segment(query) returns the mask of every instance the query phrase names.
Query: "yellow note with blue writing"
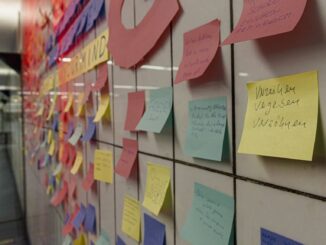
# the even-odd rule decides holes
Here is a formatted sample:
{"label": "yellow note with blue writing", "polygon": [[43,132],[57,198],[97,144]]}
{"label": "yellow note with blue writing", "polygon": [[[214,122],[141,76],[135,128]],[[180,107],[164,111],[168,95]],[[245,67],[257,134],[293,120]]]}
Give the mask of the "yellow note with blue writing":
{"label": "yellow note with blue writing", "polygon": [[147,175],[145,193],[144,201],[143,202],[143,206],[157,216],[162,208],[165,199],[170,185],[170,168],[160,165],[151,163],[147,163]]}
{"label": "yellow note with blue writing", "polygon": [[112,152],[107,150],[101,150],[97,149],[94,153],[94,179],[108,183],[113,183],[113,161]]}
{"label": "yellow note with blue writing", "polygon": [[247,83],[248,97],[248,102],[243,131],[238,153],[243,153],[277,157],[301,160],[312,161],[316,135],[318,115],[318,77],[317,70],[303,73],[260,81]]}
{"label": "yellow note with blue writing", "polygon": [[141,207],[139,201],[127,195],[126,195],[124,199],[124,203],[122,219],[122,231],[129,236],[135,240],[139,242],[140,240],[140,228],[141,220],[140,222],[141,212]]}

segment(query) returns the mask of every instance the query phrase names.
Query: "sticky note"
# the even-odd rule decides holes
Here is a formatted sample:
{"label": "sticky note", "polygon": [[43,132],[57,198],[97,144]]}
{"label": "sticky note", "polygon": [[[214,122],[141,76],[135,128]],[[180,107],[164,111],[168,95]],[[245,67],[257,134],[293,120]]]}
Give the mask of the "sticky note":
{"label": "sticky note", "polygon": [[252,154],[310,161],[312,160],[316,135],[318,114],[318,85],[317,70],[309,72],[254,82],[247,83],[248,99],[248,103],[241,140],[238,151],[240,153]]}
{"label": "sticky note", "polygon": [[48,150],[48,154],[51,156],[53,156],[55,151],[55,145],[56,143],[54,139],[52,139],[51,143]]}
{"label": "sticky note", "polygon": [[70,144],[75,146],[82,135],[83,131],[83,126],[80,122],[75,129],[74,133],[72,135],[68,140],[68,141]]}
{"label": "sticky note", "polygon": [[116,245],[126,245],[126,243],[119,237],[121,236],[117,236],[117,241]]}
{"label": "sticky note", "polygon": [[69,122],[67,132],[64,137],[64,140],[66,141],[70,140],[68,139],[73,135],[74,131],[74,126],[73,122]]}
{"label": "sticky note", "polygon": [[141,207],[139,201],[131,197],[126,195],[124,199],[123,213],[122,218],[122,231],[127,235],[139,242],[140,240],[140,219]]}
{"label": "sticky note", "polygon": [[139,92],[132,92],[128,93],[128,102],[127,111],[124,128],[127,131],[136,131],[136,128],[143,115],[145,108],[145,94],[144,90]]}
{"label": "sticky note", "polygon": [[97,233],[96,232],[96,211],[95,207],[91,204],[89,204],[86,209],[86,213],[85,217],[84,226],[85,230],[93,234]]}
{"label": "sticky note", "polygon": [[56,176],[60,174],[62,170],[62,164],[60,163],[58,164],[57,165],[55,169],[52,174],[54,176]]}
{"label": "sticky note", "polygon": [[69,153],[69,157],[68,159],[69,159],[67,164],[68,166],[72,166],[75,161],[77,153],[75,147],[74,147],[71,145],[70,144],[68,149]]}
{"label": "sticky note", "polygon": [[58,191],[56,193],[51,199],[51,201],[50,201],[53,206],[57,206],[61,204],[65,199],[68,192],[68,185],[66,181],[64,181],[63,184],[62,188]]}
{"label": "sticky note", "polygon": [[183,53],[183,57],[176,76],[174,83],[179,83],[183,81],[197,78],[203,75],[214,58],[219,47],[220,39],[220,21],[217,19],[188,32],[184,33]]}
{"label": "sticky note", "polygon": [[96,149],[94,155],[94,178],[95,180],[102,181],[108,183],[113,183],[113,163],[112,152],[107,150],[102,150]]}
{"label": "sticky note", "polygon": [[147,174],[145,192],[144,200],[142,205],[157,216],[162,208],[165,199],[167,194],[168,189],[170,185],[170,168],[156,164],[148,163],[147,166]]}
{"label": "sticky note", "polygon": [[74,100],[74,96],[73,93],[69,93],[68,99],[66,105],[64,109],[64,112],[69,112],[72,106]]}
{"label": "sticky note", "polygon": [[89,191],[91,188],[94,182],[94,164],[89,164],[88,171],[86,177],[83,181],[82,186],[84,190],[85,191]]}
{"label": "sticky note", "polygon": [[74,228],[79,229],[83,223],[86,216],[86,209],[84,205],[82,203],[79,210],[79,211],[75,218],[72,222],[72,223],[74,227]]}
{"label": "sticky note", "polygon": [[228,245],[233,227],[234,209],[234,199],[227,195],[195,182],[191,209],[189,211],[184,225],[181,231],[181,237],[193,245],[216,245],[214,244]]}
{"label": "sticky note", "polygon": [[75,115],[77,117],[83,117],[85,114],[85,105],[84,104],[80,104]]}
{"label": "sticky note", "polygon": [[99,107],[97,112],[93,121],[95,122],[99,122],[105,114],[107,119],[111,118],[110,117],[110,98],[108,93],[104,93],[106,94],[101,94]]}
{"label": "sticky note", "polygon": [[59,116],[60,115],[56,114],[53,116],[52,129],[54,132],[58,131],[59,121]]}
{"label": "sticky note", "polygon": [[72,241],[72,239],[70,235],[66,235],[62,244],[63,245],[71,245]]}
{"label": "sticky note", "polygon": [[146,108],[146,110],[136,129],[139,130],[151,132],[156,133],[160,133],[166,124],[171,113],[172,105],[172,87],[166,87],[168,88],[163,88],[150,91],[150,98],[149,103]]}
{"label": "sticky note", "polygon": [[235,43],[274,35],[288,32],[294,29],[299,21],[304,11],[307,1],[308,0],[298,0],[276,1],[265,0],[255,1],[250,1],[244,0],[244,7],[239,21],[232,32],[223,43],[223,45]]}
{"label": "sticky note", "polygon": [[76,175],[79,170],[83,162],[83,153],[81,151],[77,151],[76,157],[72,168],[71,167],[70,173]]}
{"label": "sticky note", "polygon": [[43,114],[44,110],[44,106],[45,105],[41,104],[36,114],[36,116],[41,116]]}
{"label": "sticky note", "polygon": [[51,118],[55,110],[56,103],[57,99],[57,94],[55,94],[55,95],[52,99],[48,115],[46,119],[46,121],[49,121]]}
{"label": "sticky note", "polygon": [[199,100],[194,100],[189,102],[188,117],[188,126],[185,147],[185,153],[190,156],[200,158],[211,160],[221,161],[223,150],[223,142],[224,142],[227,117],[226,97],[220,97],[218,98]]}
{"label": "sticky note", "polygon": [[266,229],[262,228],[261,229],[261,245],[303,245],[303,243],[300,243],[286,237],[270,231]]}
{"label": "sticky note", "polygon": [[52,142],[53,138],[53,131],[52,130],[48,130],[47,139],[47,143],[50,144]]}
{"label": "sticky note", "polygon": [[108,81],[108,65],[105,61],[104,63],[98,65],[97,68],[97,80],[95,84],[92,89],[94,91],[98,91],[102,89],[107,83]]}
{"label": "sticky note", "polygon": [[159,245],[165,245],[165,225],[153,218],[149,215],[145,213],[144,214],[144,245],[154,245],[152,244]]}
{"label": "sticky note", "polygon": [[87,121],[87,125],[88,125],[85,133],[84,133],[82,138],[80,139],[85,142],[91,140],[93,137],[95,133],[96,129],[96,125],[93,121],[94,119],[95,118],[91,116],[89,117],[88,117]]}
{"label": "sticky note", "polygon": [[86,239],[85,234],[81,234],[77,237],[78,238],[73,241],[73,245],[86,245]]}
{"label": "sticky note", "polygon": [[109,237],[102,234],[100,236],[96,241],[95,245],[111,245],[111,243]]}
{"label": "sticky note", "polygon": [[72,223],[73,221],[77,216],[79,212],[80,208],[78,205],[75,205],[74,211],[70,216],[68,222],[66,223],[65,224],[62,230],[62,234],[65,235],[66,235],[72,232],[74,227]]}
{"label": "sticky note", "polygon": [[123,150],[120,157],[117,165],[115,169],[115,172],[121,176],[126,177],[124,178],[129,178],[130,175],[137,158],[138,148],[138,144],[136,140],[126,139],[124,137],[123,142]]}

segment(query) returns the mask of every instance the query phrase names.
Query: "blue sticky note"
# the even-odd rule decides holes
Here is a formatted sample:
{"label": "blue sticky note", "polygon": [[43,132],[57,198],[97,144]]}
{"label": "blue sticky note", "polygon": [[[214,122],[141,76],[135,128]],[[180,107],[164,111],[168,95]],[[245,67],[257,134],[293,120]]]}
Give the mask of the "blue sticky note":
{"label": "blue sticky note", "polygon": [[185,154],[194,157],[210,160],[221,161],[223,153],[223,146],[225,135],[227,118],[226,97],[219,97],[219,98],[199,100],[190,101],[189,104],[188,126],[185,147]]}
{"label": "blue sticky note", "polygon": [[89,204],[86,209],[85,221],[84,224],[85,230],[94,234],[96,233],[96,210],[94,206],[90,204]]}
{"label": "blue sticky note", "polygon": [[85,12],[83,12],[78,19],[77,22],[78,27],[77,27],[75,35],[75,38],[77,38],[82,35],[85,31],[85,28],[87,20],[87,13]]}
{"label": "blue sticky note", "polygon": [[217,245],[215,244],[223,245],[227,245],[229,244],[233,226],[234,210],[234,200],[232,197],[200,184],[196,183],[194,185],[194,191],[192,203],[192,206],[187,215],[186,222],[182,228],[181,233],[181,237],[185,240],[189,241],[192,245]]}
{"label": "blue sticky note", "polygon": [[172,90],[171,86],[166,88],[163,88],[150,91],[150,97],[148,105],[145,107],[147,108],[143,116],[138,124],[136,129],[139,130],[151,132],[156,133],[160,133],[166,124],[170,116],[172,108]]}
{"label": "blue sticky note", "polygon": [[304,244],[300,243],[288,238],[263,228],[261,228],[261,245],[302,245]]}
{"label": "blue sticky note", "polygon": [[53,131],[58,131],[59,119],[59,115],[57,114],[55,114],[53,120],[52,127]]}
{"label": "blue sticky note", "polygon": [[92,139],[95,133],[96,129],[96,124],[93,122],[94,118],[94,117],[90,116],[92,117],[88,117],[88,125],[87,129],[85,133],[81,139],[83,141],[88,141]]}
{"label": "blue sticky note", "polygon": [[145,226],[144,231],[144,245],[154,245],[152,244],[159,245],[164,245],[165,239],[165,225],[161,223],[147,214],[145,212],[144,217],[144,222]]}
{"label": "blue sticky note", "polygon": [[117,240],[116,245],[126,245],[126,243],[118,236],[117,235]]}
{"label": "blue sticky note", "polygon": [[80,228],[85,218],[86,214],[86,209],[82,203],[79,211],[72,223],[75,228],[78,229]]}

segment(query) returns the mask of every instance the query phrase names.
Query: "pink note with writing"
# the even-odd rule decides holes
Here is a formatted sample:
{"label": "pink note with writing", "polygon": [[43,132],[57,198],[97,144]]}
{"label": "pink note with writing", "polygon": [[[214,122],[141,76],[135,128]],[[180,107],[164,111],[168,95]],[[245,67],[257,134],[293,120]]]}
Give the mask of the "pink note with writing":
{"label": "pink note with writing", "polygon": [[90,190],[94,182],[94,164],[89,164],[88,172],[87,173],[86,177],[83,181],[82,186],[84,190],[85,192],[86,190],[86,192]]}
{"label": "pink note with writing", "polygon": [[184,34],[184,39],[183,56],[182,61],[180,65],[174,83],[179,83],[183,81],[197,78],[204,74],[210,64],[214,58],[218,49],[220,41],[220,21],[217,19],[206,24],[188,32]]}
{"label": "pink note with writing", "polygon": [[136,131],[136,128],[139,122],[143,115],[145,108],[145,94],[144,90],[139,92],[134,92],[128,93],[128,103],[127,114],[126,116],[124,129],[128,131]]}
{"label": "pink note with writing", "polygon": [[301,18],[308,0],[244,0],[244,5],[240,20],[232,32],[223,43],[223,45],[235,43],[270,36],[291,31],[293,30]]}
{"label": "pink note with writing", "polygon": [[117,165],[115,169],[115,172],[121,176],[126,177],[124,178],[129,178],[130,175],[137,158],[138,147],[137,142],[136,140],[126,139],[124,137],[123,142],[123,150]]}

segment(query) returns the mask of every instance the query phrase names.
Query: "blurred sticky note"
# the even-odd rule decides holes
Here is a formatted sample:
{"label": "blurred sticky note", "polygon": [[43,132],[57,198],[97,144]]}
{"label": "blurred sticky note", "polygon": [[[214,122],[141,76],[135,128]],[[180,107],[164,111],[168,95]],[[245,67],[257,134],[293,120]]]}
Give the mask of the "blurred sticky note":
{"label": "blurred sticky note", "polygon": [[49,121],[51,118],[55,110],[56,103],[57,99],[57,94],[55,94],[55,95],[52,99],[52,100],[49,111],[48,115],[46,119],[46,121]]}
{"label": "blurred sticky note", "polygon": [[52,130],[48,130],[47,139],[47,143],[50,144],[52,142],[53,138],[53,131]]}
{"label": "blurred sticky note", "polygon": [[141,207],[139,201],[129,196],[125,196],[124,201],[123,211],[122,220],[122,231],[129,236],[135,240],[139,242],[140,240],[140,223],[141,223],[140,219],[141,211]]}
{"label": "blurred sticky note", "polygon": [[74,131],[74,126],[73,122],[69,122],[67,131],[64,137],[64,140],[67,141],[68,141],[71,136],[73,135]]}
{"label": "blurred sticky note", "polygon": [[302,245],[304,244],[295,241],[286,237],[270,231],[266,229],[262,228],[261,229],[261,245]]}
{"label": "blurred sticky note", "polygon": [[99,122],[102,118],[105,115],[108,120],[110,117],[110,98],[108,93],[103,93],[105,94],[101,94],[99,107],[97,112],[93,121],[95,122]]}
{"label": "blurred sticky note", "polygon": [[119,237],[121,236],[117,236],[117,240],[116,245],[126,245],[126,243]]}
{"label": "blurred sticky note", "polygon": [[78,205],[76,205],[74,210],[70,217],[69,218],[69,219],[65,224],[62,230],[62,234],[65,235],[66,235],[72,232],[74,227],[73,224],[74,219],[76,218],[79,212],[80,208]]}
{"label": "blurred sticky note", "polygon": [[197,78],[203,75],[214,58],[218,49],[220,41],[220,21],[217,19],[188,32],[184,33],[183,54],[182,61],[180,65],[176,76],[175,83],[179,83],[183,81]]}
{"label": "blurred sticky note", "polygon": [[56,193],[51,199],[51,201],[50,201],[52,205],[56,207],[57,206],[62,203],[65,199],[67,195],[68,191],[68,185],[66,181],[64,181],[63,184],[62,188],[58,191]]}
{"label": "blurred sticky note", "polygon": [[76,126],[78,127],[76,127],[74,132],[68,140],[68,142],[72,145],[76,145],[78,141],[82,135],[83,131],[83,126],[81,123]]}
{"label": "blurred sticky note", "polygon": [[89,118],[88,116],[87,123],[87,128],[85,133],[84,133],[82,138],[80,139],[85,142],[91,140],[93,137],[95,133],[96,129],[96,124],[93,122],[94,118],[95,117],[90,116]]}
{"label": "blurred sticky note", "polygon": [[96,232],[96,211],[95,207],[91,204],[88,204],[86,211],[84,225],[85,230],[93,234],[97,233]]}
{"label": "blurred sticky note", "polygon": [[276,1],[265,0],[255,1],[251,1],[243,0],[244,4],[242,13],[238,23],[232,32],[223,43],[223,45],[235,43],[274,35],[284,33],[291,31],[295,28],[303,13],[307,2],[307,0],[298,0]]}
{"label": "blurred sticky note", "polygon": [[52,139],[52,140],[49,147],[48,152],[49,155],[52,156],[54,155],[55,149],[55,145],[56,143],[54,139]]}
{"label": "blurred sticky note", "polygon": [[248,96],[248,102],[243,131],[238,153],[243,153],[294,159],[312,161],[316,134],[318,114],[318,82],[317,71],[312,71],[304,73],[265,80],[247,84]]}
{"label": "blurred sticky note", "polygon": [[59,116],[60,115],[56,114],[53,116],[52,129],[54,132],[58,131],[59,121]]}
{"label": "blurred sticky note", "polygon": [[136,131],[136,128],[143,115],[145,108],[145,94],[144,90],[139,92],[132,92],[128,93],[128,104],[126,117],[125,122],[124,129],[128,131]]}
{"label": "blurred sticky note", "polygon": [[88,171],[85,179],[83,180],[82,187],[84,190],[85,191],[89,191],[91,188],[94,182],[94,164],[89,164],[88,167]]}
{"label": "blurred sticky note", "polygon": [[165,88],[158,89],[150,90],[150,97],[148,105],[145,112],[136,129],[139,130],[151,132],[156,133],[160,133],[166,124],[171,113],[172,105],[172,87]]}
{"label": "blurred sticky note", "polygon": [[70,235],[66,235],[63,241],[62,245],[71,245],[72,241],[72,239]]}
{"label": "blurred sticky note", "polygon": [[86,239],[85,234],[80,234],[79,237],[78,237],[73,241],[73,245],[86,245]]}
{"label": "blurred sticky note", "polygon": [[144,214],[144,245],[154,245],[152,244],[159,245],[165,245],[165,225],[153,218],[149,215],[145,213]]}
{"label": "blurred sticky note", "polygon": [[200,158],[211,160],[221,161],[223,150],[223,142],[224,142],[227,117],[226,97],[219,97],[219,98],[199,100],[189,101],[189,106],[188,125],[185,148],[185,153],[190,156]]}
{"label": "blurred sticky note", "polygon": [[147,176],[146,181],[145,194],[143,204],[143,206],[157,216],[162,208],[165,199],[170,185],[170,168],[160,165],[151,163],[147,163]]}
{"label": "blurred sticky note", "polygon": [[123,142],[123,150],[120,157],[117,165],[115,169],[115,172],[121,176],[126,177],[124,178],[129,178],[130,175],[137,158],[138,148],[138,144],[136,140],[126,139],[124,137]]}
{"label": "blurred sticky note", "polygon": [[71,108],[73,103],[74,97],[73,93],[69,93],[68,99],[64,109],[64,112],[69,112]]}
{"label": "blurred sticky note", "polygon": [[104,234],[101,234],[100,236],[96,241],[95,245],[111,245],[111,244],[110,240],[108,236]]}
{"label": "blurred sticky note", "polygon": [[217,244],[224,245],[228,245],[233,227],[234,209],[234,200],[232,197],[200,184],[195,183],[191,209],[188,212],[186,222],[182,228],[181,233],[181,237],[189,242],[193,245],[213,245]]}
{"label": "blurred sticky note", "polygon": [[41,116],[43,114],[44,110],[44,106],[45,105],[41,104],[36,114],[36,116]]}
{"label": "blurred sticky note", "polygon": [[112,152],[107,150],[102,150],[96,149],[94,155],[94,179],[108,183],[112,183],[113,181],[113,163]]}
{"label": "blurred sticky note", "polygon": [[84,115],[85,114],[84,103],[83,104],[85,95],[84,93],[79,93],[78,96],[76,106],[77,106],[77,110],[75,114],[76,117],[80,117]]}
{"label": "blurred sticky note", "polygon": [[84,221],[84,220],[86,216],[86,209],[84,205],[82,203],[80,207],[80,208],[75,218],[72,222],[73,226],[77,229],[79,229]]}
{"label": "blurred sticky note", "polygon": [[77,173],[79,170],[83,162],[83,153],[81,151],[77,151],[75,159],[73,166],[70,171],[72,175],[73,173],[74,175],[77,174]]}

